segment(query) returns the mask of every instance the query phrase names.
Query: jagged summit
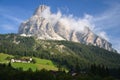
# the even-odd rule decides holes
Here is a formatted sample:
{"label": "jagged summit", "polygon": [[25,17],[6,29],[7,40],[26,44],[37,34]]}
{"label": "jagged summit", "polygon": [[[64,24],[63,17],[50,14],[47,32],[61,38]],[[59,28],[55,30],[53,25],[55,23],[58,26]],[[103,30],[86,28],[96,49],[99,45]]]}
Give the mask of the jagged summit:
{"label": "jagged summit", "polygon": [[43,11],[48,8],[50,8],[48,6],[44,5],[40,5],[35,11],[33,15],[37,15],[40,16]]}
{"label": "jagged summit", "polygon": [[[114,51],[114,49],[112,47],[111,43],[110,43],[104,39],[100,37],[93,32],[87,27],[84,27],[83,31],[82,32],[78,30],[78,32],[76,29],[76,31],[70,28],[69,25],[62,24],[65,22],[60,22],[62,21],[58,19],[56,20],[53,16],[55,15],[50,12],[50,8],[49,7],[45,5],[40,5],[42,6],[39,6],[36,10],[34,14],[31,18],[24,22],[20,25],[18,33],[23,36],[34,36],[38,38],[39,39],[43,39],[47,40],[45,39],[56,40],[65,40],[70,41],[77,42],[85,44],[91,44],[95,46],[97,46],[101,48],[103,48],[109,51]],[[50,17],[52,18],[47,18]]]}

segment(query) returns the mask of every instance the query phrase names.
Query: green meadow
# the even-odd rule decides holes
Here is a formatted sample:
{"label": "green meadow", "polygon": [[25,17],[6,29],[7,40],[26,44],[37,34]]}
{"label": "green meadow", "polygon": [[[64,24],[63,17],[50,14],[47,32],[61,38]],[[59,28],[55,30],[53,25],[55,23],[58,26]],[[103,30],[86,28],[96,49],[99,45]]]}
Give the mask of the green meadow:
{"label": "green meadow", "polygon": [[[58,69],[54,63],[50,60],[42,59],[33,57],[33,59],[34,59],[36,63],[22,63],[14,62],[16,63],[11,63],[14,68],[23,69],[23,70],[27,70],[31,68],[32,70],[32,71],[44,69],[49,70],[56,70],[54,71],[58,70]],[[14,58],[14,56],[6,54],[0,53],[0,63],[4,63],[7,64],[11,61],[6,58]]]}
{"label": "green meadow", "polygon": [[0,63],[9,63],[9,60],[6,59],[10,57],[11,58],[15,57],[14,56],[2,53],[0,53]]}

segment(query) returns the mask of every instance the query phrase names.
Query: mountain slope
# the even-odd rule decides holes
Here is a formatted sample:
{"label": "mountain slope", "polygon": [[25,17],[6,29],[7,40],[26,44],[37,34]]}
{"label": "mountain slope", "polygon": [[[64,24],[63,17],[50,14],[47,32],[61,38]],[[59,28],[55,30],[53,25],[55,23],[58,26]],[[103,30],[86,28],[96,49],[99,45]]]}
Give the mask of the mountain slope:
{"label": "mountain slope", "polygon": [[75,68],[76,64],[83,68],[87,67],[94,63],[100,65],[98,64],[102,64],[111,68],[115,68],[120,66],[120,54],[108,51],[101,48],[90,45],[86,45],[75,42],[66,41],[48,40],[41,40],[31,37],[22,37],[16,34],[7,34],[5,35],[0,35],[0,52],[6,53],[14,55],[27,56],[33,56],[42,58],[49,59],[61,65],[63,65],[69,68]]}
{"label": "mountain slope", "polygon": [[[60,17],[55,16],[53,13],[52,14],[49,7],[44,5],[42,5],[38,7],[31,18],[24,22],[20,25],[18,33],[22,35],[20,36],[34,36],[38,38],[38,39],[49,40],[65,40],[70,41],[77,42],[85,44],[91,44],[95,46],[99,46],[98,47],[106,49],[106,50],[115,52],[116,51],[112,48],[112,44],[107,41],[104,39],[98,36],[94,33],[87,27],[83,25],[83,29],[81,30],[76,30],[72,29],[69,21],[65,21],[67,22],[65,24],[63,19],[67,19],[59,13],[56,14]],[[76,25],[71,26],[73,27]],[[80,26],[78,25],[77,25],[78,27]]]}

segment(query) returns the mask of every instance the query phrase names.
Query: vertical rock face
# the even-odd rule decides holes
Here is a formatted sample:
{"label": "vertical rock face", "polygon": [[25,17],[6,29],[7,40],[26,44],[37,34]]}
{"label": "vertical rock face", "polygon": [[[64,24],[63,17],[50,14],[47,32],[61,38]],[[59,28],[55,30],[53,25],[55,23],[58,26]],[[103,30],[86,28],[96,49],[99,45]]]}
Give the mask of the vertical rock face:
{"label": "vertical rock face", "polygon": [[48,6],[42,5],[43,6],[39,6],[36,10],[32,17],[26,21],[22,23],[21,24],[19,28],[19,29],[18,33],[23,36],[34,36],[38,38],[38,39],[42,39],[59,40],[65,40],[70,41],[77,42],[85,44],[89,45],[87,44],[89,44],[100,47],[101,48],[103,48],[110,51],[114,51],[114,49],[113,49],[111,44],[104,39],[98,36],[91,31],[88,27],[84,27],[84,31],[80,32],[81,31],[76,31],[72,29],[68,26],[64,24],[59,20],[55,20],[57,21],[54,23],[52,22],[53,18],[52,20],[48,18],[50,14],[53,14],[48,10],[50,10]]}

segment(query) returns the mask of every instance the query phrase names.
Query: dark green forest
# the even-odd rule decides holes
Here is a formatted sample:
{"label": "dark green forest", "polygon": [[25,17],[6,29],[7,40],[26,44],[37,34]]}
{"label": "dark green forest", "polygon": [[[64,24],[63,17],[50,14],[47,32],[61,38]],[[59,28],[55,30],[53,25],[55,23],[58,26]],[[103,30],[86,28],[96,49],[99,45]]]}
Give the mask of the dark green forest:
{"label": "dark green forest", "polygon": [[[66,41],[62,41],[42,40],[37,40],[33,37],[22,37],[16,34],[6,34],[2,35],[1,33],[0,38],[0,53],[5,53],[13,55],[26,56],[33,56],[35,57],[53,60],[55,62],[61,64],[59,65],[64,65],[69,68],[74,68],[77,63],[81,68],[89,67],[91,64],[95,64],[100,65],[98,64],[105,65],[107,67],[112,68],[116,68],[120,67],[120,54],[112,52],[107,51],[107,50],[90,45],[86,45],[78,43]],[[61,50],[61,51],[59,50],[61,45],[64,46]],[[58,46],[57,48],[55,47]],[[53,53],[55,54],[52,54]]]}
{"label": "dark green forest", "polygon": [[[48,71],[44,69],[43,69],[39,71],[38,70],[34,71],[34,72],[30,69],[26,71],[23,71],[22,68],[16,69],[15,69],[11,67],[11,63],[7,64],[0,64],[0,80],[118,80],[120,79],[119,74],[120,76],[120,69],[117,69],[113,71],[117,74],[116,75],[112,74],[111,75],[109,69],[105,68],[106,67],[102,66],[91,65],[91,69],[90,67],[89,71],[85,72],[76,72],[78,73],[73,72],[69,72],[67,73],[64,71],[58,70],[60,71]],[[112,70],[111,72],[113,72]]]}
{"label": "dark green forest", "polygon": [[[0,34],[0,53],[5,53],[17,56],[25,56],[36,57],[44,59],[48,59],[51,60],[57,64],[59,68],[62,66],[66,67],[69,71],[69,73],[65,73],[64,71],[60,72],[57,72],[58,75],[52,75],[51,72],[45,70],[33,72],[31,70],[27,71],[18,70],[14,69],[11,67],[1,64],[1,70],[4,70],[0,72],[6,72],[4,74],[8,73],[7,74],[7,76],[11,77],[11,80],[13,80],[12,78],[13,76],[17,76],[20,77],[25,75],[28,76],[27,79],[20,79],[21,80],[33,80],[31,75],[41,75],[48,76],[49,79],[52,80],[73,80],[75,77],[75,80],[114,80],[114,78],[108,76],[118,77],[120,65],[120,54],[113,52],[111,52],[101,48],[93,46],[94,45],[86,45],[74,42],[66,41],[62,41],[44,40],[38,40],[34,37],[22,37],[16,34]],[[82,73],[82,75],[81,77],[79,73],[78,76],[74,77],[71,76],[70,72],[81,73]],[[2,73],[0,73],[1,76],[3,76],[0,80],[9,80],[7,79],[3,79],[6,77],[4,77]],[[38,76],[35,77],[34,80],[39,80]],[[102,79],[106,77],[111,79]],[[8,74],[12,72],[14,74]],[[20,80],[17,77],[16,80]],[[52,76],[50,78],[49,74],[50,75]],[[46,80],[48,80],[48,79],[43,79]],[[40,79],[40,80],[44,80],[42,79]],[[5,66],[7,67],[2,67]]]}

